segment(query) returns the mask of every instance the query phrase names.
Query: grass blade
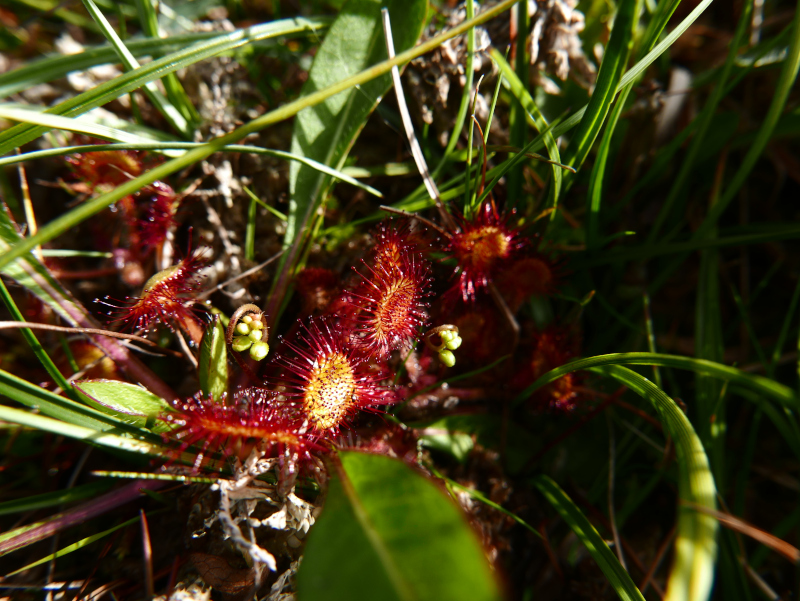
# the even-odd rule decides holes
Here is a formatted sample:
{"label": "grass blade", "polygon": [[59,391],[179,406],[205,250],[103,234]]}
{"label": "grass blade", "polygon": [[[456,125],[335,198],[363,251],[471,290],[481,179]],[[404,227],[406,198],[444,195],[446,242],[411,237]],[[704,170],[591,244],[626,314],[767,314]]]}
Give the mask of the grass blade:
{"label": "grass blade", "polygon": [[609,583],[615,590],[620,598],[624,600],[639,600],[644,601],[644,597],[635,584],[628,573],[591,523],[563,490],[550,478],[540,474],[534,480],[534,484],[546,499],[550,503],[578,537],[595,560],[605,575]]}
{"label": "grass blade", "polygon": [[515,405],[525,400],[536,390],[568,373],[579,370],[602,366],[617,365],[654,365],[688,370],[722,379],[767,396],[787,408],[797,410],[800,406],[800,399],[792,389],[768,378],[744,372],[736,368],[705,360],[675,355],[636,352],[610,354],[575,360],[546,373],[519,395],[514,401]]}
{"label": "grass blade", "polygon": [[[122,63],[127,71],[131,71],[140,67],[139,63],[113,29],[105,17],[92,0],[82,0],[84,5],[103,33],[115,49]],[[149,82],[142,89],[153,104],[176,131],[184,138],[190,138],[192,132],[186,119],[161,93],[153,82]]]}
{"label": "grass blade", "polygon": [[681,503],[678,508],[678,521],[675,545],[675,558],[670,573],[666,601],[703,601],[709,598],[713,582],[717,547],[716,538],[719,525],[716,519],[695,509],[694,505],[716,511],[716,488],[705,451],[688,418],[672,399],[650,381],[630,369],[616,365],[606,365],[591,370],[615,379],[646,399],[653,405],[666,429],[674,439],[676,449],[679,477],[678,493]]}
{"label": "grass blade", "polygon": [[[619,5],[618,12],[614,20],[611,36],[600,66],[596,84],[589,103],[577,129],[570,142],[564,162],[578,169],[582,166],[604,122],[615,96],[630,56],[633,40],[633,34],[636,27],[641,6],[641,0],[623,0]],[[574,178],[567,174],[565,185],[570,186]]]}

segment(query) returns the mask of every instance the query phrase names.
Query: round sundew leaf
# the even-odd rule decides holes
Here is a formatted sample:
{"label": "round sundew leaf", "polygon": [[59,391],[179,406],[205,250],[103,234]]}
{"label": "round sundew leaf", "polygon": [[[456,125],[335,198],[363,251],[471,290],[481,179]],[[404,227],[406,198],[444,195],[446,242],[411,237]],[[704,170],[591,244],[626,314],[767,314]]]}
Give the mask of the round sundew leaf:
{"label": "round sundew leaf", "polygon": [[476,601],[501,599],[502,595],[478,540],[459,509],[435,484],[400,461],[380,455],[339,451],[339,462],[332,462],[332,476],[324,511],[309,535],[302,563],[297,576],[297,591],[299,601],[363,599],[437,601],[470,599]]}

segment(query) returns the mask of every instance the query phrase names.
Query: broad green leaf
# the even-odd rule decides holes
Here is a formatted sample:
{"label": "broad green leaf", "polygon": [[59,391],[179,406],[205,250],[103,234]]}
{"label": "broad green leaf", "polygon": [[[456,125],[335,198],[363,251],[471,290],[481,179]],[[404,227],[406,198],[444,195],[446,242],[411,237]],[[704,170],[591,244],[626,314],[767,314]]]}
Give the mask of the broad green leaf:
{"label": "broad green leaf", "polygon": [[220,322],[219,316],[215,315],[212,323],[206,330],[201,344],[198,373],[201,390],[207,395],[211,396],[214,400],[219,401],[228,388],[227,348],[224,328]]}
{"label": "broad green leaf", "polygon": [[478,540],[458,508],[435,484],[400,461],[383,456],[352,452],[339,452],[341,464],[335,464],[323,513],[309,534],[303,561],[297,575],[297,593],[299,601],[366,599],[436,601],[467,599],[478,601],[502,598]]}
{"label": "broad green leaf", "polygon": [[112,380],[86,380],[76,383],[75,388],[85,395],[90,405],[123,421],[140,428],[144,428],[156,432],[168,429],[164,427],[157,427],[161,422],[156,421],[157,417],[170,410],[170,406],[164,400],[142,387],[122,381]]}
{"label": "broad green leaf", "polygon": [[[387,58],[380,15],[382,4],[387,7],[392,18],[395,47],[398,54],[412,47],[420,35],[426,16],[427,4],[425,0],[391,0],[382,3],[378,0],[349,0],[332,25],[317,53],[302,93],[307,95],[329,86]],[[310,158],[336,169],[341,169],[349,151],[367,119],[381,98],[390,88],[392,78],[388,74],[373,78],[360,86],[328,98],[323,102],[300,111],[295,119],[291,149],[292,153]],[[331,181],[329,177],[304,165],[292,164],[290,172],[290,204],[285,245],[292,244],[304,229],[304,225],[323,201]]]}
{"label": "broad green leaf", "polygon": [[569,497],[553,480],[541,474],[534,479],[534,484],[560,515],[578,537],[595,560],[605,575],[609,583],[615,590],[620,598],[626,601],[640,600],[644,601],[644,598],[626,570],[591,523]]}

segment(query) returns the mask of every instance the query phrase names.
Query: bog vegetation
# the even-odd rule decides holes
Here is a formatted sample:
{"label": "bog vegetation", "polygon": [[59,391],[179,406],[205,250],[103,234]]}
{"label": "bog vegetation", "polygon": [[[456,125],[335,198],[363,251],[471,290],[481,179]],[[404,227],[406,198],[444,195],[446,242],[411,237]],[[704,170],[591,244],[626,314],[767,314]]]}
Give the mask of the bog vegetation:
{"label": "bog vegetation", "polygon": [[796,242],[798,100],[794,85],[800,63],[800,16],[786,3],[650,0],[433,3],[422,0],[237,3],[85,0],[67,3],[14,0],[0,9],[0,288],[4,321],[0,321],[0,437],[3,444],[0,552],[3,594],[14,599],[601,599],[779,599],[796,595],[799,457]]}

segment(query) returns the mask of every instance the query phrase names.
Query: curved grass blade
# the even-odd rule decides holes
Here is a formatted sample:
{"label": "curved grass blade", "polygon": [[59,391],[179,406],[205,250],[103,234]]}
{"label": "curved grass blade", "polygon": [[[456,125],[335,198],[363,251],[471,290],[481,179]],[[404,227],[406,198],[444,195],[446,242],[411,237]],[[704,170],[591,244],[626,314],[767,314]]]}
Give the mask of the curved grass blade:
{"label": "curved grass blade", "polygon": [[[473,20],[464,22],[440,35],[398,55],[393,59],[382,62],[342,81],[282,106],[253,120],[246,125],[211,141],[122,184],[115,189],[86,202],[64,215],[40,227],[36,235],[24,239],[0,256],[0,270],[26,253],[67,231],[72,227],[122,198],[157,180],[162,179],[173,173],[205,158],[229,144],[235,143],[254,132],[293,116],[302,109],[316,104],[328,98],[390,71],[393,66],[399,66],[425,53],[474,26],[479,25],[506,10],[518,0],[505,0],[476,16]],[[13,142],[1,136],[9,150],[15,147]],[[238,38],[230,43],[240,45],[245,43]],[[279,35],[271,30],[269,35]],[[141,68],[150,68],[152,63]],[[160,395],[166,399],[169,395]]]}
{"label": "curved grass blade", "polygon": [[550,478],[544,475],[540,475],[534,478],[533,483],[575,533],[595,560],[620,598],[626,601],[638,600],[645,601],[643,596],[627,572],[601,536],[586,517],[563,490]]}
{"label": "curved grass blade", "polygon": [[715,483],[704,448],[687,417],[672,399],[650,381],[630,369],[617,365],[604,365],[590,370],[615,379],[647,400],[653,405],[666,429],[674,439],[678,468],[678,490],[679,500],[674,562],[670,572],[666,597],[666,601],[704,601],[709,598],[713,584],[717,546],[716,538],[719,527],[716,519],[694,508],[698,506],[715,512],[717,508]]}
{"label": "curved grass blade", "polygon": [[698,373],[722,379],[762,394],[793,410],[800,408],[800,397],[790,388],[768,378],[744,372],[736,368],[705,360],[675,355],[639,352],[610,354],[575,360],[548,372],[542,376],[522,392],[513,402],[516,405],[528,398],[534,391],[570,372],[602,366],[619,365],[651,365],[689,370]]}
{"label": "curved grass blade", "polygon": [[324,599],[328,601],[359,599],[438,601],[444,599],[499,600],[501,596],[478,541],[458,508],[439,487],[398,460],[379,455],[339,451],[341,463],[332,465],[332,477],[323,513],[309,534],[303,561],[297,575],[298,599]]}
{"label": "curved grass blade", "polygon": [[[303,18],[282,20],[251,27],[209,40],[171,54],[135,69],[57,105],[46,111],[47,113],[71,117],[81,114],[104,104],[159,78],[200,61],[235,49],[257,41],[283,36],[316,31],[318,24],[327,25],[328,21],[311,18]],[[0,134],[0,154],[5,154],[35,139],[44,133],[49,128],[21,123]]]}

